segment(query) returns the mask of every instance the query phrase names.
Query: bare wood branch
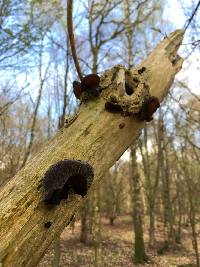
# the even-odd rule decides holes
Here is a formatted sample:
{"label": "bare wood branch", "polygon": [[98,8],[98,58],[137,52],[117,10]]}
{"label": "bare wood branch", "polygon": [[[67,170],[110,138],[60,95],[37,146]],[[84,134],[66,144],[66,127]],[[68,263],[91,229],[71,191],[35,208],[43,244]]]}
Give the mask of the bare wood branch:
{"label": "bare wood branch", "polygon": [[[75,122],[69,126],[69,128],[63,129],[53,138],[48,142],[46,146],[31,159],[24,168],[20,170],[14,178],[0,191],[0,262],[2,267],[31,266],[35,266],[55,238],[60,234],[84,200],[77,195],[73,195],[68,199],[62,202],[52,210],[47,210],[43,203],[43,193],[42,180],[47,169],[53,164],[62,159],[77,159],[87,161],[93,166],[95,174],[95,179],[90,190],[94,190],[98,185],[99,181],[105,173],[116,161],[138,136],[145,124],[132,117],[123,117],[119,114],[115,114],[105,111],[105,100],[102,96],[95,101],[91,101],[86,104],[82,104],[79,115]],[[139,65],[146,68],[148,75],[148,83],[152,95],[157,96],[161,102],[167,94],[176,74],[181,68],[183,60],[177,55],[177,51],[182,41],[184,33],[182,30],[178,30],[162,41],[147,58]],[[52,222],[49,229],[44,227],[45,222]],[[119,127],[120,122],[124,124],[124,128]],[[176,57],[176,63],[171,62]]]}

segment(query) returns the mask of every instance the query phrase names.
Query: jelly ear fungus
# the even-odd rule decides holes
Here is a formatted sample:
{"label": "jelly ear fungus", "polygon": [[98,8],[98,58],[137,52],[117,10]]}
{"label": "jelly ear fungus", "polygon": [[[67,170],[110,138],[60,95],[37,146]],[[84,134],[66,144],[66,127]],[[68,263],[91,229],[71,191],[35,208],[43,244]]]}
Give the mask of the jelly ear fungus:
{"label": "jelly ear fungus", "polygon": [[80,195],[83,197],[86,195],[89,188],[93,180],[94,176],[94,172],[92,166],[88,163],[84,161],[67,159],[64,159],[51,166],[46,172],[44,176],[43,182],[44,192],[44,203],[47,205],[60,205],[61,200],[69,198],[68,197],[69,192]]}

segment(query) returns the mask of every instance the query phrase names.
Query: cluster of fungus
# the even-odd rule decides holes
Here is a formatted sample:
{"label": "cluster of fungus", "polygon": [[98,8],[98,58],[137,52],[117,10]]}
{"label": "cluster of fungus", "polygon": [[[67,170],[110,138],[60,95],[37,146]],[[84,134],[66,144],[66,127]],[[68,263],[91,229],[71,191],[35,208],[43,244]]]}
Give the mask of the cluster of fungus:
{"label": "cluster of fungus", "polygon": [[[119,74],[119,69],[122,69],[121,74],[122,77],[124,75],[125,83],[118,83],[116,87],[121,87],[121,89],[114,90],[109,94],[107,99],[105,103],[105,109],[109,112],[116,113],[120,113],[124,116],[135,116],[138,120],[150,122],[149,121],[153,120],[153,114],[160,106],[158,98],[150,95],[149,91],[149,87],[147,83],[145,78],[146,72],[146,68],[144,67],[137,69],[132,73],[128,70],[124,69],[120,64],[117,70]],[[114,73],[113,75],[112,82],[115,82],[116,77],[118,74]],[[123,73],[124,70],[124,74]]]}
{"label": "cluster of fungus", "polygon": [[158,98],[154,96],[151,96],[145,100],[142,107],[140,111],[137,115],[139,120],[143,121],[147,121],[148,122],[152,120],[153,120],[153,115],[155,112],[160,106],[160,104]]}
{"label": "cluster of fungus", "polygon": [[[149,94],[149,89],[148,85],[145,80],[146,71],[146,67],[142,67],[138,69],[136,69],[134,74],[127,70],[121,65],[118,65],[113,68],[114,70],[112,73],[108,70],[108,77],[110,77],[110,84],[105,86],[108,87],[113,83],[112,89],[108,88],[108,94],[105,103],[105,110],[112,113],[120,113],[124,116],[130,116],[134,115],[137,119],[141,121],[145,121],[150,122],[153,118],[153,114],[160,106],[158,98]],[[73,91],[77,99],[82,100],[80,101],[85,102],[91,99],[98,97],[104,88],[101,87],[102,81],[97,74],[91,74],[84,77],[81,82],[75,81],[73,83]],[[124,72],[124,77],[125,83],[121,82],[121,84],[117,82],[120,71]]]}
{"label": "cluster of fungus", "polygon": [[100,77],[96,74],[89,74],[84,77],[81,82],[75,81],[73,83],[73,91],[77,99],[84,101],[86,101],[92,98],[97,97],[98,97],[101,91],[101,89],[99,86],[100,81]]}
{"label": "cluster of fungus", "polygon": [[72,193],[80,195],[83,197],[86,195],[89,188],[90,187],[94,177],[94,172],[92,166],[88,163],[84,161],[67,159],[64,159],[51,166],[46,172],[44,176],[43,182],[44,190],[44,203],[47,205],[59,205],[62,200],[68,198],[69,193]]}

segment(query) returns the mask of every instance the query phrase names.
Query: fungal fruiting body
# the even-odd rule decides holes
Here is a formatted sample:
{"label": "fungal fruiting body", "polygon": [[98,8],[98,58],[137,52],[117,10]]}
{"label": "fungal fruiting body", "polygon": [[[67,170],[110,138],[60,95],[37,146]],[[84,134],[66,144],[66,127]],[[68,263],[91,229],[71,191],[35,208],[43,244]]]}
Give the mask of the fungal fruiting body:
{"label": "fungal fruiting body", "polygon": [[147,99],[146,99],[141,109],[141,110],[138,115],[139,120],[144,120],[148,122],[154,119],[153,118],[152,116],[155,111],[160,107],[160,104],[158,98],[154,96],[151,96]]}
{"label": "fungal fruiting body", "polygon": [[88,74],[90,75],[86,75],[82,80],[81,83],[77,81],[74,81],[73,84],[73,91],[77,99],[79,99],[83,98],[83,100],[87,100],[94,97],[98,97],[100,93],[100,89],[99,85],[100,81],[100,77],[96,74]]}
{"label": "fungal fruiting body", "polygon": [[147,68],[143,67],[138,70],[138,74],[140,74],[141,75],[146,69]]}
{"label": "fungal fruiting body", "polygon": [[105,108],[108,112],[115,113],[119,113],[123,111],[122,107],[119,105],[115,103],[107,101],[105,104]]}
{"label": "fungal fruiting body", "polygon": [[93,180],[94,172],[92,166],[88,163],[84,161],[74,160],[65,159],[58,162],[50,167],[47,171],[44,176],[43,182],[44,190],[44,200],[45,204],[54,205],[59,205],[62,199],[67,199],[69,192],[81,195],[83,198],[86,194]]}
{"label": "fungal fruiting body", "polygon": [[122,107],[119,104],[107,101],[105,104],[105,108],[108,112],[115,113],[120,113],[125,116],[126,115],[130,116],[132,115],[136,115],[136,116],[139,120],[144,121],[151,122],[149,121],[153,120],[153,114],[160,106],[160,104],[158,98],[154,96],[151,96],[145,100],[143,104],[139,113],[133,114],[126,112],[124,112]]}
{"label": "fungal fruiting body", "polygon": [[99,89],[100,77],[96,74],[92,74],[85,76],[82,81],[81,84],[81,88],[84,93],[84,91],[94,96],[98,96],[99,94]]}
{"label": "fungal fruiting body", "polygon": [[74,81],[73,84],[73,90],[74,94],[78,100],[79,98],[80,100],[82,92],[81,89],[81,83],[77,81]]}
{"label": "fungal fruiting body", "polygon": [[150,95],[150,87],[148,83],[148,72],[147,68],[143,66],[141,67],[129,70],[121,65],[117,65],[113,69],[106,71],[101,77],[100,87],[105,90],[102,95],[105,100],[105,110],[112,113],[118,113],[124,116],[133,116],[140,120],[145,121],[150,121],[154,118],[152,116],[159,106],[160,106],[158,98]]}

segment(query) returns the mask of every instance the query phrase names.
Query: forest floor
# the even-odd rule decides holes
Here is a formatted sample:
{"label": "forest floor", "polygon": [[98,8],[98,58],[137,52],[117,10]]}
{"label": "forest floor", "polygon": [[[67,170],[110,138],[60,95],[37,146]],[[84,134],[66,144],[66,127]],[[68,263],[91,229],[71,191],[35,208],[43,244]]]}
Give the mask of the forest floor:
{"label": "forest floor", "polygon": [[[183,229],[182,236],[182,243],[177,245],[172,249],[164,253],[164,255],[158,255],[158,250],[161,246],[161,242],[163,239],[162,230],[161,226],[156,228],[157,235],[156,236],[158,243],[156,247],[151,250],[148,246],[148,233],[147,229],[144,229],[144,236],[146,248],[146,252],[149,258],[149,261],[143,265],[135,265],[132,263],[133,241],[133,226],[131,220],[126,216],[117,217],[114,227],[108,224],[108,220],[102,220],[102,253],[103,257],[102,262],[103,262],[102,266],[123,267],[121,266],[128,267],[138,266],[152,267],[156,266],[161,267],[168,267],[175,266],[186,267],[195,266],[195,256],[192,248],[191,235],[189,227]],[[94,267],[94,248],[91,239],[85,244],[80,243],[79,239],[80,233],[80,223],[76,222],[73,233],[70,226],[65,229],[61,235],[60,248],[61,253],[60,260],[60,267]],[[38,267],[48,267],[53,266],[52,264],[54,252],[53,248],[51,247],[39,264]]]}

